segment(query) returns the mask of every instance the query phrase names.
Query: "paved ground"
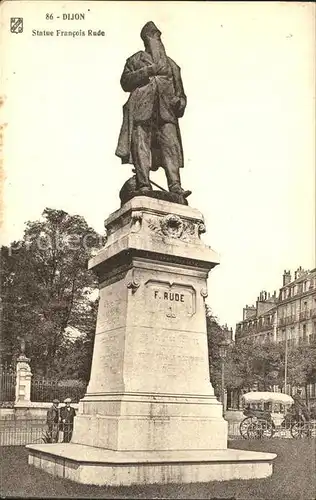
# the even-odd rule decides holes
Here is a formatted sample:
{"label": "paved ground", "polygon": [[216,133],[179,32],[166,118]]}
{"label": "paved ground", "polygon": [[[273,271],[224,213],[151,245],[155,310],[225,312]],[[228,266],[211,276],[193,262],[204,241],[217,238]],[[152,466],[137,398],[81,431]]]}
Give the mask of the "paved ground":
{"label": "paved ground", "polygon": [[214,482],[202,484],[172,485],[110,488],[79,485],[60,478],[55,478],[38,469],[28,466],[27,461],[27,453],[24,447],[0,447],[1,459],[1,496],[48,498],[58,497],[67,498],[160,499],[196,499],[273,500],[316,500],[316,440],[285,440],[273,439],[265,441],[252,441],[240,440],[230,442],[229,447],[278,453],[274,468],[274,473],[271,478],[259,480],[220,482]]}

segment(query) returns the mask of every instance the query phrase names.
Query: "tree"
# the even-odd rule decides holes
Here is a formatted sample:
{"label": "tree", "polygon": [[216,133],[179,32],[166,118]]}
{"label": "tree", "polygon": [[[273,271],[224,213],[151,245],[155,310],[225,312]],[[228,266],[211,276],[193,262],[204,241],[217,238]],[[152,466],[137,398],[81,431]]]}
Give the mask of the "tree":
{"label": "tree", "polygon": [[210,378],[216,395],[220,395],[221,383],[221,364],[220,351],[219,347],[222,341],[227,340],[228,333],[229,333],[227,329],[219,324],[218,319],[213,315],[212,311],[209,306],[206,306],[206,316],[207,332],[208,346],[209,360]]}
{"label": "tree", "polygon": [[99,299],[91,301],[87,309],[85,318],[83,318],[85,323],[84,328],[85,334],[73,339],[65,336],[64,340],[59,349],[56,358],[56,370],[61,378],[65,379],[70,378],[77,378],[89,382],[91,367],[97,314]]}
{"label": "tree", "polygon": [[[245,339],[237,343],[233,342],[228,348],[225,360],[225,388],[229,391],[236,391],[239,395],[243,392],[251,391],[255,386],[259,390],[272,390],[273,385],[280,385],[283,376],[282,349],[278,344],[271,343],[261,344],[255,344],[252,339]],[[227,330],[219,325],[218,321],[208,309],[207,316],[208,337],[210,368],[210,377],[216,394],[219,394],[221,385],[221,361],[219,353],[219,346],[223,339],[227,338]]]}
{"label": "tree", "polygon": [[1,255],[2,263],[1,269],[2,275],[1,299],[2,305],[2,357],[8,360],[13,359],[18,354],[20,338],[25,338],[27,346],[27,354],[32,358],[32,369],[34,373],[55,374],[60,370],[60,358],[62,350],[67,351],[69,344],[66,333],[70,329],[86,337],[90,335],[96,318],[96,308],[92,304],[91,292],[97,288],[96,278],[87,268],[87,262],[92,253],[103,244],[102,237],[89,227],[84,218],[78,215],[70,215],[64,211],[45,208],[41,221],[27,222],[23,240],[14,243],[9,247],[2,247]]}
{"label": "tree", "polygon": [[262,344],[254,343],[252,339],[245,339],[235,344],[232,355],[236,373],[239,375],[234,383],[235,374],[232,380],[233,385],[238,382],[238,387],[242,387],[249,390],[254,386],[263,391],[271,390],[273,385],[278,385],[282,377],[282,351],[279,345],[271,342]]}
{"label": "tree", "polygon": [[315,340],[308,344],[296,345],[289,350],[288,355],[288,368],[287,372],[288,378],[288,382],[293,386],[300,386],[305,388],[306,400],[308,404],[308,393],[307,386],[310,384],[316,383],[316,342]]}
{"label": "tree", "polygon": [[226,378],[228,387],[231,389],[237,389],[239,392],[243,389],[249,389],[254,385],[256,381],[253,369],[253,344],[247,340],[245,343],[234,343],[230,351],[229,364],[229,368]]}

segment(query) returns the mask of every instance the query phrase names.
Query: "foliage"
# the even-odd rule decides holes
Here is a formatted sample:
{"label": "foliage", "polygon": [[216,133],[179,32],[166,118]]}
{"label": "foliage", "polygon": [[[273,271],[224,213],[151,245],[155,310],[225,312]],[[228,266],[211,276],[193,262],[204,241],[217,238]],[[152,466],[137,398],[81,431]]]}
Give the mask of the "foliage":
{"label": "foliage", "polygon": [[43,443],[50,443],[52,442],[51,433],[47,430],[45,431],[44,431],[41,439]]}
{"label": "foliage", "polygon": [[282,350],[278,344],[270,342],[262,344],[255,344],[248,342],[246,350],[244,343],[240,342],[236,347],[239,364],[242,367],[243,362],[246,361],[244,351],[246,351],[248,367],[248,372],[245,379],[250,389],[252,384],[257,386],[260,391],[272,390],[272,386],[281,383],[282,372],[279,367],[282,367]]}
{"label": "foliage", "polygon": [[55,362],[56,371],[59,375],[59,377],[65,379],[73,377],[87,381],[89,380],[92,359],[94,340],[97,312],[99,299],[90,302],[86,311],[81,317],[80,331],[85,333],[85,335],[73,339],[64,337],[63,341],[58,350]]}
{"label": "foliage", "polygon": [[304,344],[292,347],[288,352],[288,383],[293,385],[305,387],[309,384],[316,383],[316,342],[315,340],[309,344]]}
{"label": "foliage", "polygon": [[15,408],[14,407],[14,401],[0,401],[0,408],[7,409]]}
{"label": "foliage", "polygon": [[[1,254],[2,264],[1,268],[2,278],[1,296],[2,308],[2,357],[10,361],[18,355],[21,338],[26,340],[26,353],[32,360],[32,373],[47,375],[70,374],[71,369],[68,365],[73,359],[73,366],[77,365],[75,376],[82,376],[86,369],[81,366],[80,361],[91,349],[96,318],[96,304],[91,295],[97,285],[95,277],[87,268],[87,262],[93,251],[103,245],[102,238],[87,224],[83,217],[69,214],[63,211],[46,208],[43,213],[41,221],[27,222],[23,240],[14,243],[9,247],[2,247]],[[69,339],[68,331],[80,333],[76,340]]]}
{"label": "foliage", "polygon": [[[273,385],[279,385],[283,379],[284,373],[284,361],[282,358],[282,347],[278,344],[272,343],[258,344],[254,344],[252,340],[246,339],[237,343],[232,342],[228,348],[225,360],[225,386],[227,389],[250,390],[255,386],[259,390],[271,390]],[[224,327],[220,326],[216,318],[208,307],[207,312],[207,326],[210,369],[210,377],[216,393],[220,393],[221,381],[221,359],[219,353],[219,346],[223,340],[227,337],[228,332]]]}
{"label": "foliage", "polygon": [[[210,378],[215,392],[218,396],[221,388],[221,367],[220,348],[220,344],[225,340],[227,340],[227,336],[228,332],[224,327],[220,325],[217,318],[213,314],[211,309],[206,305],[206,320],[207,328],[208,350],[209,356]],[[226,361],[227,362],[229,358],[229,353]],[[225,369],[226,373],[229,371]]]}

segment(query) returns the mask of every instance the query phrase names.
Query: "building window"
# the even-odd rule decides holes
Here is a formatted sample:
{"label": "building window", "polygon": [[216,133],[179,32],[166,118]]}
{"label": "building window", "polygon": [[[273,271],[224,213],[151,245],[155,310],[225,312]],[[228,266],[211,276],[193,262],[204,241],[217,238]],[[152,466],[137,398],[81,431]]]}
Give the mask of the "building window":
{"label": "building window", "polygon": [[303,327],[303,341],[304,343],[308,340],[307,339],[306,324],[304,324]]}

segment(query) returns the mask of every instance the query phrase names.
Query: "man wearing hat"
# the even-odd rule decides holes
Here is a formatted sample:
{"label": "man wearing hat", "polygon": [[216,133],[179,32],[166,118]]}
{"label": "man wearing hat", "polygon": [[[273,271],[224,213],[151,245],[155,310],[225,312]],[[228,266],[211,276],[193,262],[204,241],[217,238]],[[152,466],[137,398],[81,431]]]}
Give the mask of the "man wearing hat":
{"label": "man wearing hat", "polygon": [[302,395],[302,389],[298,388],[295,395],[293,396],[294,404],[294,411],[296,415],[297,420],[302,420],[309,421],[309,414],[308,409],[305,402],[304,401]]}
{"label": "man wearing hat", "polygon": [[60,414],[61,428],[63,432],[64,436],[63,437],[63,442],[68,443],[71,441],[73,430],[74,416],[75,418],[76,413],[74,408],[70,406],[71,402],[71,398],[67,398],[64,400],[65,406],[60,409]]}
{"label": "man wearing hat", "polygon": [[161,33],[151,20],[142,29],[140,35],[144,43],[145,51],[139,51],[127,59],[121,78],[121,85],[124,91],[131,93],[127,102],[123,107],[123,122],[115,154],[121,158],[122,163],[128,163],[133,164],[136,175],[137,190],[145,194],[152,190],[149,175],[150,170],[156,170],[160,167],[164,167],[169,191],[185,198],[192,192],[182,190],[179,169],[183,167],[183,153],[178,118],[183,116],[187,102],[182,83],[180,68],[166,53],[161,38]]}
{"label": "man wearing hat", "polygon": [[58,404],[59,406],[59,402],[58,399],[54,399],[52,407],[48,409],[47,414],[47,421],[48,431],[50,438],[50,443],[54,443],[58,442],[59,428],[59,417],[60,419]]}

